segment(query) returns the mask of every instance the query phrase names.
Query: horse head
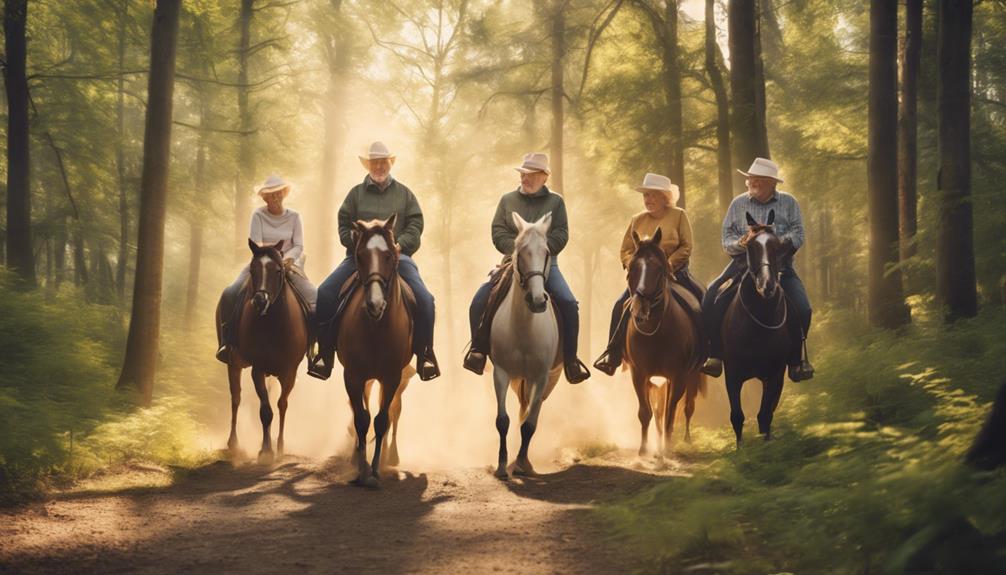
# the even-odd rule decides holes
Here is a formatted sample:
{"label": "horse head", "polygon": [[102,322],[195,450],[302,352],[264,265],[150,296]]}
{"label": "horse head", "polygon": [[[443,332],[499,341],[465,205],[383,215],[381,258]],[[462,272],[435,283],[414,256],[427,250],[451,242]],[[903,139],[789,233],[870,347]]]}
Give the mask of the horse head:
{"label": "horse head", "polygon": [[793,252],[792,243],[790,239],[782,240],[775,234],[773,225],[775,217],[775,210],[770,210],[767,221],[763,224],[756,221],[749,212],[745,214],[749,228],[757,234],[746,244],[747,269],[746,273],[752,277],[757,292],[762,298],[769,299],[775,297],[776,293],[779,288],[778,278],[781,273],[782,261]]}
{"label": "horse head", "polygon": [[397,271],[400,249],[394,238],[394,227],[397,220],[397,213],[386,220],[357,221],[353,223],[354,255],[358,271],[364,290],[364,301],[367,312],[373,321],[381,320],[388,304],[388,293],[397,277]]}
{"label": "horse head", "polygon": [[260,316],[265,316],[271,306],[278,298],[285,283],[285,272],[282,259],[283,240],[271,245],[259,245],[249,238],[249,247],[252,253],[252,257],[249,268],[251,280],[250,285],[254,291],[252,302],[255,309],[259,312]]}
{"label": "horse head", "polygon": [[639,324],[644,324],[650,320],[654,309],[658,309],[662,302],[667,280],[670,270],[664,251],[660,246],[662,232],[659,227],[651,238],[642,238],[633,230],[632,237],[635,249],[628,266],[628,287],[630,294],[630,311]]}
{"label": "horse head", "polygon": [[524,292],[524,300],[532,313],[541,313],[547,310],[548,297],[545,288],[550,269],[551,257],[547,243],[547,235],[552,219],[551,211],[533,223],[528,223],[517,213],[513,211],[512,216],[518,231],[513,258],[514,268],[520,287]]}

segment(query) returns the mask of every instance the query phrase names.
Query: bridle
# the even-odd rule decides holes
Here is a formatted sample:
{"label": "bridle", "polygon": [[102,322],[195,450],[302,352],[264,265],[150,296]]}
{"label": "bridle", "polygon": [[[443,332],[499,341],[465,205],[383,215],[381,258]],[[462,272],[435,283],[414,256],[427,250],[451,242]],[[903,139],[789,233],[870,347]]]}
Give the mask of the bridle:
{"label": "bridle", "polygon": [[[769,325],[764,323],[757,318],[750,309],[744,300],[744,290],[742,285],[739,289],[738,295],[742,307],[752,321],[762,328],[770,330],[776,330],[782,328],[786,323],[788,316],[788,306],[783,305],[783,316],[780,322],[776,325]],[[751,266],[749,261],[745,274],[753,281],[757,280],[756,273],[767,266],[771,270],[770,262],[762,261],[756,266]],[[783,296],[781,287],[777,286],[776,297],[776,309],[778,309],[779,302],[783,300]],[[781,277],[781,271],[776,274]],[[770,225],[765,227],[771,229]],[[768,233],[764,231],[761,233]],[[777,277],[777,284],[779,278]]]}
{"label": "bridle", "polygon": [[[261,318],[265,316],[271,308],[273,303],[279,299],[285,289],[287,282],[286,274],[282,264],[280,262],[278,271],[279,275],[279,286],[274,297],[270,297],[269,291],[263,287],[253,291],[252,296],[253,301],[256,296],[263,294],[266,302],[265,306],[260,313]],[[263,271],[262,272],[264,276],[267,272],[265,264],[262,264]],[[276,260],[269,258],[274,262]]]}
{"label": "bridle", "polygon": [[[397,255],[391,267],[392,271],[387,278],[377,271],[371,271],[368,275],[362,282],[362,287],[365,289],[374,283],[378,283],[382,293],[386,296],[397,266],[398,260]],[[357,240],[356,249],[355,249],[357,268],[362,269],[359,259],[359,246],[363,238],[363,234],[360,234]]]}
{"label": "bridle", "polygon": [[654,335],[659,331],[662,324],[664,299],[669,272],[661,274],[661,276],[656,289],[653,294],[647,296],[637,289],[633,295],[642,299],[647,305],[651,315],[656,311],[658,312],[658,320],[653,330],[648,332],[641,328],[638,317],[630,312],[631,317],[636,331],[645,336],[650,336]]}
{"label": "bridle", "polygon": [[[538,276],[542,277],[544,283],[547,281],[547,275],[552,255],[548,252],[546,252],[545,262],[541,270],[536,270],[525,273],[520,270],[519,259],[515,258],[514,261],[514,268],[517,273],[519,285],[525,292],[527,282],[531,279]],[[546,293],[545,297],[548,297]]]}

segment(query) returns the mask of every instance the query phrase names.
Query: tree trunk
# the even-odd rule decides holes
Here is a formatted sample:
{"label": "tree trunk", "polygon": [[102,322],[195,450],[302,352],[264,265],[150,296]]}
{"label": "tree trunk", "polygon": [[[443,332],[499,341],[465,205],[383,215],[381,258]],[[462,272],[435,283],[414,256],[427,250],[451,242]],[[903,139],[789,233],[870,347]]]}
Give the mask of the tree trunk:
{"label": "tree trunk", "polygon": [[939,119],[938,138],[940,162],[938,179],[939,215],[937,250],[937,292],[940,303],[946,308],[948,322],[963,317],[974,317],[977,313],[976,275],[973,242],[973,220],[971,192],[970,127],[970,80],[971,64],[970,49],[972,26],[973,2],[969,0],[941,0],[939,6],[938,58],[939,64],[938,96],[939,106]]}
{"label": "tree trunk", "polygon": [[139,392],[142,403],[148,406],[151,400],[158,353],[163,264],[164,231],[168,177],[169,173],[176,46],[177,42],[180,0],[157,0],[153,19],[151,39],[151,60],[149,76],[141,185],[136,267],[131,318],[123,368],[117,385],[119,389],[134,388]]}
{"label": "tree trunk", "polygon": [[[350,64],[349,43],[342,38],[345,32],[340,25],[328,32],[326,55],[329,66],[329,78],[324,113],[325,134],[322,155],[320,186],[313,215],[316,220],[312,223],[315,251],[312,268],[314,277],[321,278],[334,266],[333,248],[341,247],[337,241],[333,241],[330,231],[334,229],[336,203],[332,200],[337,197],[335,185],[339,167],[339,158],[343,155],[346,134],[345,113],[347,72]],[[331,6],[336,18],[341,24],[341,0],[331,0]]]}
{"label": "tree trunk", "polygon": [[129,250],[129,226],[128,197],[125,162],[125,101],[124,80],[128,8],[129,0],[122,0],[118,24],[118,64],[120,75],[117,81],[116,106],[117,130],[116,157],[116,170],[118,183],[119,203],[120,231],[116,272],[116,289],[120,301],[124,301]]}
{"label": "tree trunk", "polygon": [[249,105],[248,66],[252,17],[254,12],[254,0],[242,0],[239,19],[238,76],[238,111],[240,126],[237,177],[237,184],[235,192],[235,228],[234,257],[236,262],[244,261],[247,255],[247,235],[251,209],[249,196],[255,171],[254,136],[251,132],[253,128],[253,119]]}
{"label": "tree trunk", "polygon": [[[190,224],[190,247],[184,322],[188,330],[192,327],[198,302],[199,285],[203,240],[204,223],[202,214],[193,214]],[[195,187],[197,196],[208,197],[205,172],[206,162],[206,129],[200,131],[195,170]],[[201,110],[201,116],[200,127],[205,128],[205,106]]]}
{"label": "tree trunk", "polygon": [[898,263],[897,131],[897,0],[884,0],[871,3],[870,26],[868,173],[870,237],[869,246],[869,318],[873,325],[886,328],[896,328],[908,322],[909,318],[903,298],[900,269],[889,269]]}
{"label": "tree trunk", "polygon": [[[730,0],[728,12],[728,23],[730,55],[730,81],[732,112],[731,132],[734,168],[746,169],[756,157],[769,157],[764,113],[764,81],[759,69],[760,51],[758,45],[756,0]],[[735,173],[735,188],[738,194],[745,190],[743,176]]]}
{"label": "tree trunk", "polygon": [[4,68],[6,93],[8,106],[7,157],[7,227],[6,234],[7,266],[17,271],[25,287],[33,287],[35,283],[35,268],[31,234],[31,206],[29,142],[29,99],[26,68],[27,45],[26,32],[28,0],[6,0],[4,14],[6,60]]}
{"label": "tree trunk", "polygon": [[56,223],[57,227],[54,233],[54,244],[53,248],[54,266],[54,279],[55,287],[58,289],[65,277],[66,260],[65,260],[67,239],[66,220],[66,216],[62,216],[57,219]]}
{"label": "tree trunk", "polygon": [[73,251],[74,261],[74,279],[76,287],[84,287],[89,281],[89,276],[86,262],[85,243],[83,235],[82,224],[75,222]]}
{"label": "tree trunk", "polygon": [[900,259],[904,261],[916,254],[914,238],[917,230],[917,123],[918,77],[921,55],[923,8],[923,0],[906,0],[906,29],[901,46],[901,78],[898,133],[898,145],[899,229]]}
{"label": "tree trunk", "polygon": [[682,208],[686,206],[685,178],[684,173],[684,145],[681,88],[681,68],[678,43],[678,0],[666,0],[664,20],[666,42],[663,48],[663,60],[665,92],[667,100],[670,132],[670,147],[668,161],[668,175],[675,184],[679,186],[680,194],[678,206]]}
{"label": "tree trunk", "polygon": [[755,79],[754,83],[755,97],[755,130],[757,138],[758,154],[761,157],[769,158],[770,156],[767,132],[767,121],[766,112],[767,104],[764,63],[763,64],[761,35],[762,25],[761,1],[756,4],[756,16],[754,24],[754,42],[753,47],[755,59]]}
{"label": "tree trunk", "polygon": [[556,2],[552,15],[551,45],[552,49],[551,76],[551,96],[552,118],[550,155],[551,173],[551,189],[560,195],[564,195],[564,166],[563,157],[564,143],[563,138],[564,116],[564,108],[563,63],[565,52],[565,2]]}
{"label": "tree trunk", "polygon": [[733,198],[731,177],[729,102],[722,72],[722,57],[716,38],[715,9],[715,0],[705,0],[705,68],[715,95],[717,110],[717,124],[716,128],[717,144],[718,194],[721,214],[725,214]]}

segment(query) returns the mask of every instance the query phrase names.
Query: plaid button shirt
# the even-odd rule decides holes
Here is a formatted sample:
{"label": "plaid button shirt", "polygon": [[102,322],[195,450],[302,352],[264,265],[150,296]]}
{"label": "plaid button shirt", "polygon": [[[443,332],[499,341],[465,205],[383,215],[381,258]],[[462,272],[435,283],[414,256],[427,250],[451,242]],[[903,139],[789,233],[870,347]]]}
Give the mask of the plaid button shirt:
{"label": "plaid button shirt", "polygon": [[796,251],[802,246],[805,240],[802,216],[798,202],[791,194],[777,190],[770,199],[764,203],[757,201],[748,193],[744,193],[734,198],[723,221],[722,232],[722,247],[729,256],[738,256],[746,252],[745,248],[739,245],[739,240],[747,233],[748,227],[745,213],[750,213],[754,220],[760,223],[766,223],[770,211],[775,210],[774,231],[781,239],[790,238]]}

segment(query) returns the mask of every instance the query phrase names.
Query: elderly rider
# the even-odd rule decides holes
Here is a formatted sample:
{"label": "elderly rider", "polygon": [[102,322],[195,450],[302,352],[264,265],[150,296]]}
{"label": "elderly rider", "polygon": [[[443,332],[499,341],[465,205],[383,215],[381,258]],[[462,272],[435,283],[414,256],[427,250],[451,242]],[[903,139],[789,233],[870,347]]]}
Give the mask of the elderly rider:
{"label": "elderly rider", "polygon": [[400,251],[398,274],[414,292],[417,306],[413,339],[413,350],[416,356],[416,371],[423,381],[439,377],[440,371],[433,349],[433,335],[435,312],[433,296],[424,284],[413,256],[419,249],[424,220],[417,198],[409,188],[391,176],[391,169],[395,162],[395,157],[384,143],[377,141],[370,145],[367,155],[358,157],[368,173],[363,182],[350,190],[338,212],[338,224],[340,241],[347,251],[346,257],[318,288],[319,356],[308,368],[309,374],[320,379],[328,379],[333,367],[337,341],[338,326],[333,324],[339,304],[339,294],[343,285],[356,269],[352,231],[354,222],[358,220],[385,220],[397,213],[394,235]]}
{"label": "elderly rider", "polygon": [[780,239],[792,242],[793,252],[783,260],[779,282],[793,309],[797,312],[799,321],[790,323],[794,341],[800,342],[799,349],[794,349],[788,362],[789,378],[794,381],[811,379],[815,372],[805,353],[805,340],[810,328],[812,311],[804,286],[793,265],[793,255],[804,243],[804,228],[799,204],[793,196],[776,188],[782,182],[777,165],[769,159],[756,158],[747,172],[737,170],[746,177],[747,192],[736,197],[729,207],[722,226],[722,245],[725,252],[731,257],[731,261],[722,273],[709,286],[702,303],[702,312],[710,342],[710,357],[702,368],[705,373],[715,377],[723,372],[721,327],[728,303],[727,298],[716,296],[725,282],[740,275],[746,268],[746,246],[758,233],[747,224],[746,214],[750,213],[758,223],[767,222],[769,211],[775,211],[774,232]]}
{"label": "elderly rider", "polygon": [[[548,156],[543,153],[529,153],[524,156],[522,165],[516,169],[520,174],[520,185],[518,189],[503,195],[498,204],[492,223],[492,240],[497,250],[505,256],[512,256],[518,231],[511,214],[515,212],[527,221],[534,222],[551,211],[552,222],[547,235],[547,242],[551,260],[551,266],[545,288],[552,298],[562,318],[562,339],[565,376],[569,382],[575,384],[586,380],[591,374],[577,356],[577,344],[579,325],[578,303],[559,270],[557,257],[568,241],[568,220],[563,197],[551,191],[546,185],[550,173]],[[464,368],[482,375],[487,360],[491,317],[484,317],[492,286],[491,281],[482,285],[476,293],[470,307],[470,324],[472,335],[472,346],[464,360]]]}

